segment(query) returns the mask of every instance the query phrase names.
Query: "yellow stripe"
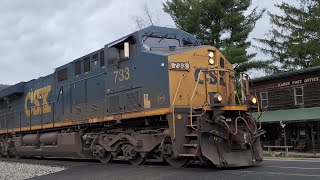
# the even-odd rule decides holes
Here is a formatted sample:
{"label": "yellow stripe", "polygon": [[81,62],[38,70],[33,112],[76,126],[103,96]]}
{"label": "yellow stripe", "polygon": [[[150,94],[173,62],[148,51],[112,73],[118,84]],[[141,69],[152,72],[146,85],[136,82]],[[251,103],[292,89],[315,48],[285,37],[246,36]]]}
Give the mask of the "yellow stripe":
{"label": "yellow stripe", "polygon": [[115,115],[111,115],[102,117],[91,118],[88,120],[82,120],[84,119],[76,120],[71,120],[53,123],[49,124],[37,125],[26,127],[17,128],[5,130],[1,130],[0,133],[1,134],[17,132],[33,130],[48,129],[48,128],[61,127],[76,125],[88,123],[94,123],[110,121],[124,119],[129,119],[134,118],[151,116],[167,114],[171,112],[171,108],[165,108],[161,109],[146,111],[128,113]]}
{"label": "yellow stripe", "polygon": [[216,106],[212,107],[208,106],[203,107],[204,110],[223,110],[238,111],[247,111],[248,109],[248,107],[243,105],[237,105],[233,106]]}

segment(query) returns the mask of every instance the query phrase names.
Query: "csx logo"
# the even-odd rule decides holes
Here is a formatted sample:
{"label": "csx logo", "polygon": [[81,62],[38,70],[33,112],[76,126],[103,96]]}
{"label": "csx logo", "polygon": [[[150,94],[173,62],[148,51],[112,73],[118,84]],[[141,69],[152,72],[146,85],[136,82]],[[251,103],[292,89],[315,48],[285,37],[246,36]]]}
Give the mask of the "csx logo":
{"label": "csx logo", "polygon": [[[200,70],[205,70],[205,69],[200,67],[195,70],[194,76],[196,81],[197,81],[199,77],[199,82],[199,84],[204,84],[204,73],[206,73],[206,77],[208,82],[210,83],[208,84],[216,85],[218,82],[217,71],[209,71],[205,72]],[[224,79],[225,72],[221,72],[220,70],[219,74],[220,79],[219,82],[220,80],[220,85],[222,86],[226,86]],[[201,71],[201,74],[200,79],[199,76],[200,74]]]}
{"label": "csx logo", "polygon": [[51,111],[51,107],[52,106],[48,105],[48,96],[51,91],[51,85],[48,86],[28,92],[25,98],[25,112],[27,117],[30,117],[30,115],[38,115],[48,113],[52,112]]}

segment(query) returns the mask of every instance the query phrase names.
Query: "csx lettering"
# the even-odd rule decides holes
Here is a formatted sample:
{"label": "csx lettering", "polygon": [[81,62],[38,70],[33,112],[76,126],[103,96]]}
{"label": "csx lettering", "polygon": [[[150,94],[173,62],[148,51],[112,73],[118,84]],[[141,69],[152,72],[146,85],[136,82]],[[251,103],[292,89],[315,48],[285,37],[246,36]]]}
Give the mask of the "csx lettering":
{"label": "csx lettering", "polygon": [[113,72],[115,76],[114,79],[115,77],[115,83],[119,82],[120,80],[120,82],[125,81],[130,79],[130,69],[127,67],[123,69],[120,69],[116,71]]}
{"label": "csx lettering", "polygon": [[[207,80],[209,81],[209,85],[210,84],[216,85],[218,81],[218,76],[217,78],[216,72],[212,71],[208,71],[210,72],[205,72],[207,75]],[[198,80],[200,72],[200,71],[204,69],[202,68],[197,68],[195,71],[194,76],[196,81]],[[225,73],[220,73],[220,85],[222,86],[226,86],[225,82],[224,81],[224,77]],[[204,80],[200,78],[199,80],[199,84],[204,84]],[[204,73],[203,71],[201,72]]]}
{"label": "csx lettering", "polygon": [[48,103],[48,96],[51,91],[51,85],[44,87],[27,93],[25,99],[25,113],[27,117],[30,117],[31,113],[33,115],[38,115],[43,114],[52,112],[51,111],[51,107]]}

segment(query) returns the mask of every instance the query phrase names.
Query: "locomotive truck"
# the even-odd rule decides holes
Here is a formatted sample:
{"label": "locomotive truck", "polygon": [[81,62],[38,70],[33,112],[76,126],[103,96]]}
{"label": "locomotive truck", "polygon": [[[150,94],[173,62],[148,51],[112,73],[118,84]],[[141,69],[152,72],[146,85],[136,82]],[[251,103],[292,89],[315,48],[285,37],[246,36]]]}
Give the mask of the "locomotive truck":
{"label": "locomotive truck", "polygon": [[135,165],[142,165],[147,158],[160,159],[175,167],[181,167],[192,161],[196,161],[202,164],[213,164],[219,167],[228,167],[251,166],[262,161],[262,151],[260,141],[260,135],[264,132],[249,112],[257,103],[255,97],[249,93],[247,75],[241,74],[240,82],[241,95],[237,96],[236,77],[233,67],[223,54],[216,47],[201,45],[194,36],[181,30],[173,28],[151,26],[135,32],[108,44],[102,48],[55,69],[54,73],[26,82],[21,82],[0,91],[0,155],[7,157],[64,157],[97,159],[104,163],[108,163],[116,159],[126,160]]}

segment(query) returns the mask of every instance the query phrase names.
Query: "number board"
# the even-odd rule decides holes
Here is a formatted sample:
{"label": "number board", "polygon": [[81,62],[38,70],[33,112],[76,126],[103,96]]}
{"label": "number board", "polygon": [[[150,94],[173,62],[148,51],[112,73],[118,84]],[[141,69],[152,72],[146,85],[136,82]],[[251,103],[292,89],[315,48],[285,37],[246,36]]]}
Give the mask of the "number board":
{"label": "number board", "polygon": [[171,69],[174,70],[189,70],[190,68],[190,64],[185,62],[171,62]]}

